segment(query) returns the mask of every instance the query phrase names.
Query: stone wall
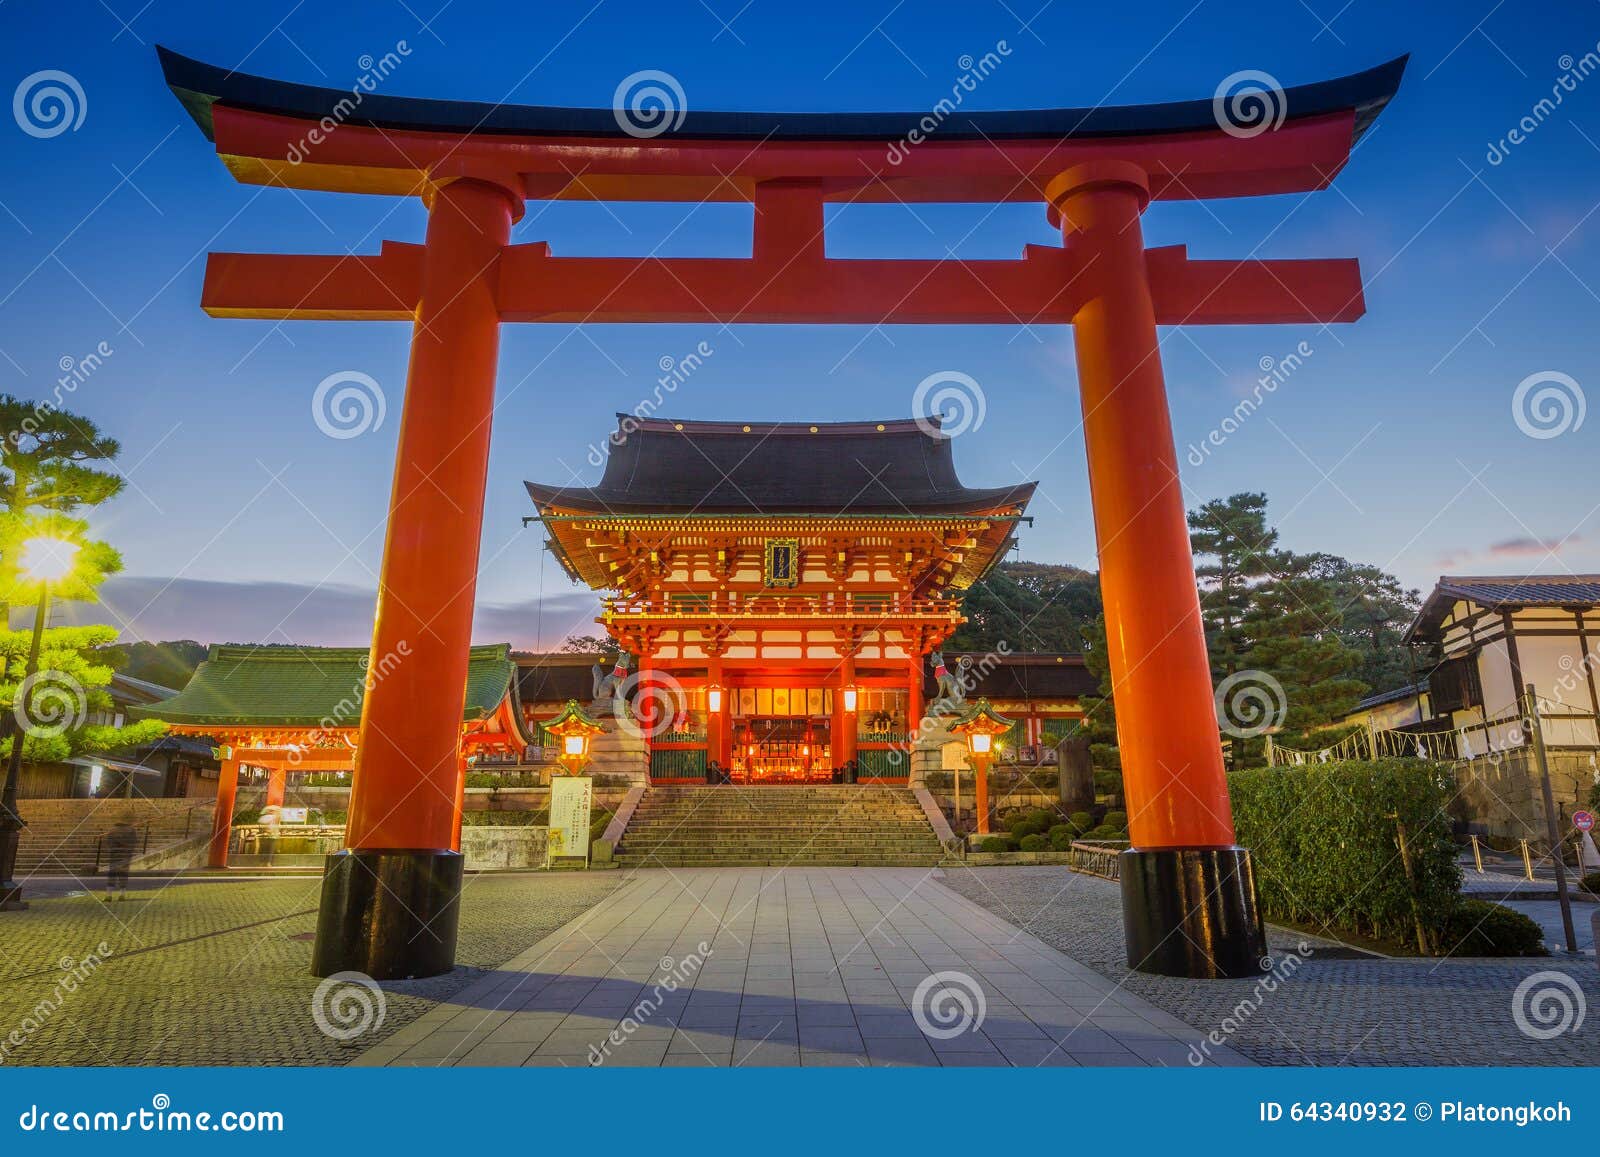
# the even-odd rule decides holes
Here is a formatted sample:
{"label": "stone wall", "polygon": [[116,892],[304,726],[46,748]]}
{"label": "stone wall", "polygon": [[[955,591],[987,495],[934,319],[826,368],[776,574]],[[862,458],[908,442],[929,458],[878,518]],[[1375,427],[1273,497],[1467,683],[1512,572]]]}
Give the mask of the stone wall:
{"label": "stone wall", "polygon": [[[1531,749],[1521,748],[1460,762],[1455,766],[1459,793],[1451,805],[1452,817],[1470,824],[1481,835],[1546,842],[1547,827],[1537,757]],[[1586,750],[1554,750],[1548,752],[1552,789],[1557,808],[1557,824],[1564,837],[1570,830],[1570,818],[1574,810],[1584,807],[1597,771],[1596,753]]]}
{"label": "stone wall", "polygon": [[462,827],[462,850],[465,869],[476,871],[544,867],[549,828],[528,826],[495,827],[474,825]]}

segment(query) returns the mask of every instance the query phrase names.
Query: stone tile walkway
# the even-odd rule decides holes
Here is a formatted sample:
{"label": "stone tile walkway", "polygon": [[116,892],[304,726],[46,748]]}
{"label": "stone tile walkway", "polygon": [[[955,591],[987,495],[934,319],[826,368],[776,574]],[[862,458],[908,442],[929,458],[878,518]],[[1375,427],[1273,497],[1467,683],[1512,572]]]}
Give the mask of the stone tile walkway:
{"label": "stone tile walkway", "polygon": [[[630,1066],[859,1065],[1185,1065],[1197,1030],[942,885],[929,869],[641,870],[595,908],[357,1058],[365,1065]],[[1248,1064],[1243,1056],[1225,1047],[1214,1052],[1216,1064]]]}
{"label": "stone tile walkway", "polygon": [[[136,879],[127,901],[106,902],[100,881],[93,893],[52,897],[29,881],[30,910],[0,914],[0,1074],[10,1065],[341,1065],[472,984],[553,931],[569,925],[622,882],[618,872],[469,874],[463,890],[457,969],[440,977],[384,984],[380,1017],[360,1015],[364,994],[348,985],[338,1000],[309,972],[320,882],[319,878]],[[71,975],[60,964],[86,961],[93,954],[104,962]]]}
{"label": "stone tile walkway", "polygon": [[[1053,866],[955,869],[945,874],[945,885],[1071,954],[1128,993],[1147,999],[1184,1021],[1217,1033],[1239,1052],[1262,1065],[1362,1066],[1367,1065],[1600,1065],[1600,1037],[1594,1012],[1600,1008],[1600,977],[1593,958],[1561,954],[1529,958],[1379,958],[1327,951],[1329,943],[1291,930],[1268,926],[1281,980],[1268,990],[1263,982],[1213,982],[1150,976],[1127,969],[1118,885]],[[1285,963],[1292,955],[1299,960],[1291,975]],[[1584,918],[1595,905],[1584,905],[1575,915]]]}

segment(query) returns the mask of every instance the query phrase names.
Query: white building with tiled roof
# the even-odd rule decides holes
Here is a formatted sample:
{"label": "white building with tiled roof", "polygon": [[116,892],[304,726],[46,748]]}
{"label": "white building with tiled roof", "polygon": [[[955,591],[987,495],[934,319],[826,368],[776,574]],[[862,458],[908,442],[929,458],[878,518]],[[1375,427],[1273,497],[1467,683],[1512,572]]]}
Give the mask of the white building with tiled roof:
{"label": "white building with tiled roof", "polygon": [[1521,725],[1520,689],[1532,684],[1547,745],[1554,748],[1593,748],[1600,745],[1600,678],[1595,669],[1600,662],[1600,574],[1543,576],[1442,576],[1405,635],[1409,645],[1437,644],[1442,660],[1427,679],[1431,713],[1455,733],[1459,756],[1468,756],[1522,746],[1526,739]]}

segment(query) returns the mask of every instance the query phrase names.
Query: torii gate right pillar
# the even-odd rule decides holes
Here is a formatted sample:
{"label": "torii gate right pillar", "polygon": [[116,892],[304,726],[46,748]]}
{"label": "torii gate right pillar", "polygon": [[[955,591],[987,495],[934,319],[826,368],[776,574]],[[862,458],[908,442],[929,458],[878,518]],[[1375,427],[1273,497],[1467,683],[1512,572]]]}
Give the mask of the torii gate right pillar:
{"label": "torii gate right pillar", "polygon": [[1081,254],[1089,291],[1073,321],[1107,637],[1132,846],[1121,858],[1120,874],[1129,965],[1139,970],[1177,976],[1245,977],[1261,974],[1267,949],[1249,853],[1236,845],[1181,487],[1164,383],[1140,219],[1150,195],[1144,170],[1121,161],[1097,161],[1075,167],[1051,181],[1046,194],[1061,219],[1065,245]]}

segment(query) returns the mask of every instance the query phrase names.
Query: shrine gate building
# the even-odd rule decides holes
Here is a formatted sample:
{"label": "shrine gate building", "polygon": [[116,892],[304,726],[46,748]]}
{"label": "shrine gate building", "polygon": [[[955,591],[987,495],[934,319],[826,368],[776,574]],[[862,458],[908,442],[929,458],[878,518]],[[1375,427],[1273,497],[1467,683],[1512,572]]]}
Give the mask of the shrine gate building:
{"label": "shrine gate building", "polygon": [[600,621],[619,650],[637,658],[620,686],[648,744],[651,780],[702,779],[712,761],[741,783],[826,782],[851,761],[864,779],[905,779],[908,747],[924,714],[928,662],[963,621],[958,597],[1005,555],[1036,483],[984,489],[963,486],[938,419],[835,423],[690,422],[620,415],[603,476],[594,488],[527,483],[553,552],[572,579],[606,592]]}

